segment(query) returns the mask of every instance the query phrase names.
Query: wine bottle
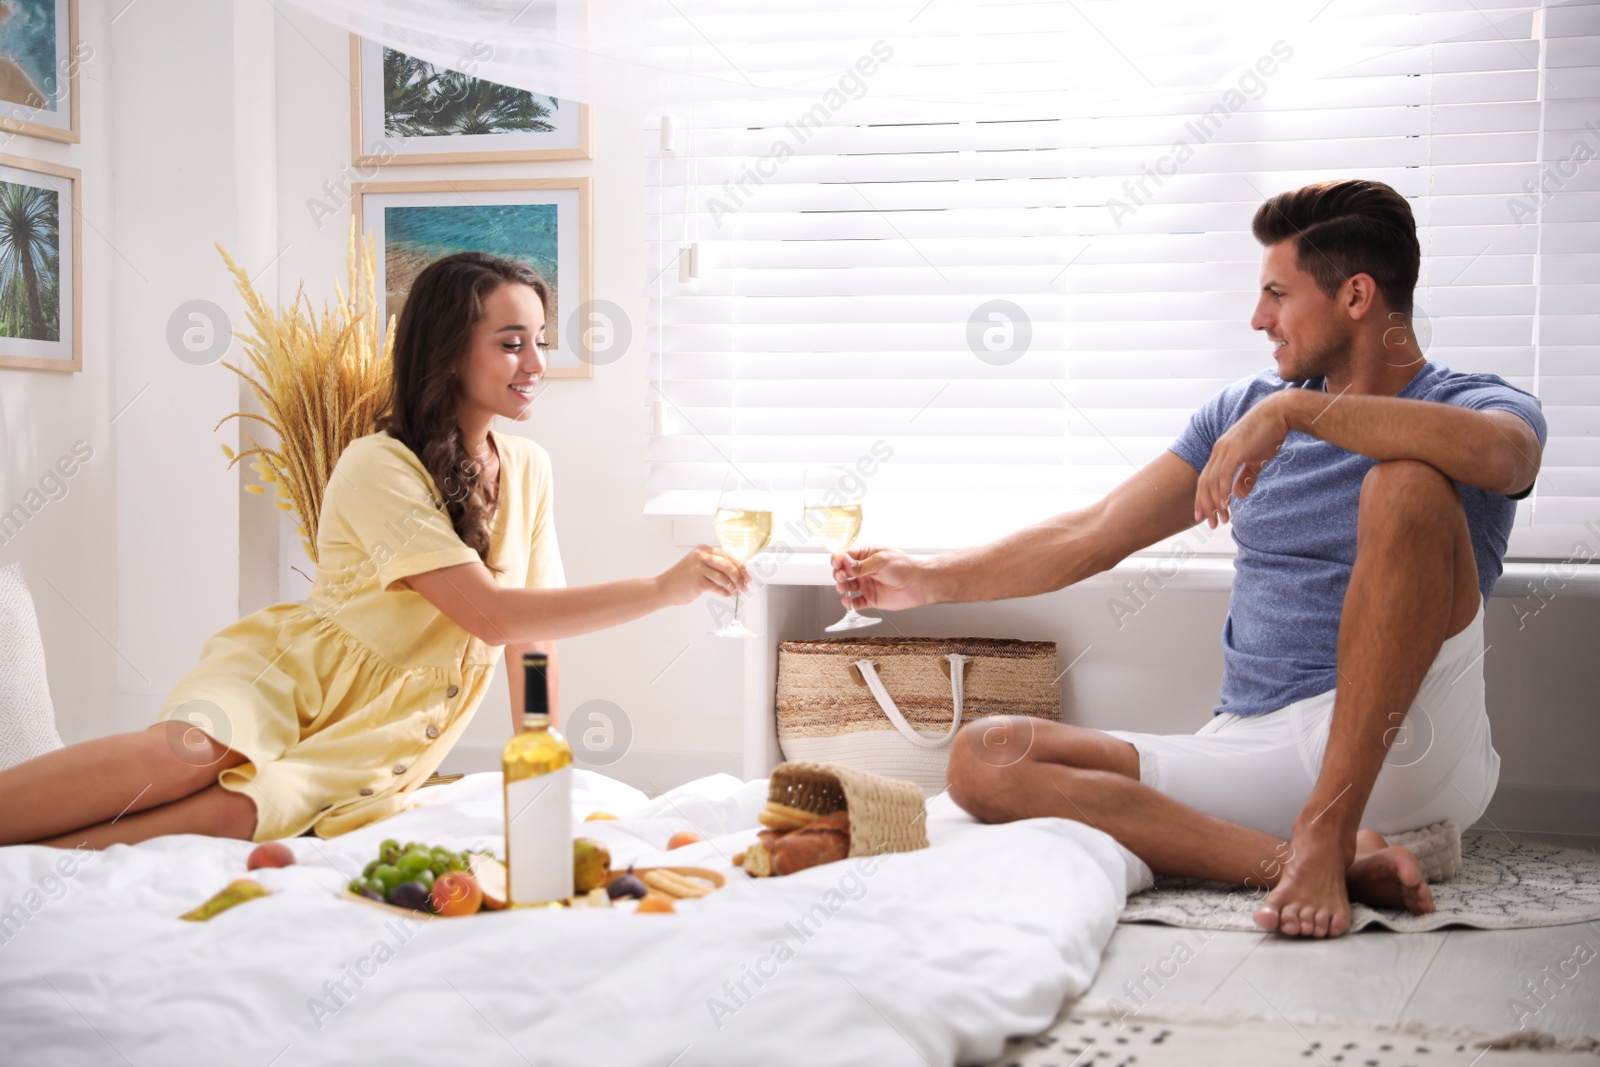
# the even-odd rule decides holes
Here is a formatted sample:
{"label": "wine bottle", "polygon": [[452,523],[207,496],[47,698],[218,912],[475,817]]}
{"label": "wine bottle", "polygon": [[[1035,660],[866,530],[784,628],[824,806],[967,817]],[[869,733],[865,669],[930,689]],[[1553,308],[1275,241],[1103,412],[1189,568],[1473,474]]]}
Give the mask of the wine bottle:
{"label": "wine bottle", "polygon": [[548,657],[542,653],[523,653],[525,681],[523,729],[512,736],[502,751],[509,905],[513,907],[537,905],[566,900],[574,894],[572,807],[572,751],[561,735],[551,728],[547,677]]}

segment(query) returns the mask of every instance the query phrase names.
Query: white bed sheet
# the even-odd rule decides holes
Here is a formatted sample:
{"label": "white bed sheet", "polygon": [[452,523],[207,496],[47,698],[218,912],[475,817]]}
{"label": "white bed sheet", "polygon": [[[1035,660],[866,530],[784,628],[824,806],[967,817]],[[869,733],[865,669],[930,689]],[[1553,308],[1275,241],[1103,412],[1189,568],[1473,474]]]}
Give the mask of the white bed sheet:
{"label": "white bed sheet", "polygon": [[[942,796],[930,801],[930,849],[869,862],[852,859],[779,879],[741,880],[672,916],[560,909],[399,922],[381,910],[336,898],[385,838],[498,848],[502,814],[499,774],[482,774],[422,792],[414,809],[335,840],[294,839],[297,867],[254,872],[274,893],[199,924],[175,919],[244,871],[250,844],[186,835],[80,854],[30,846],[0,848],[0,1060],[32,1064],[232,1065],[363,1064],[585,1065],[830,1064],[882,1067],[984,1062],[999,1054],[1005,1036],[1045,1029],[1064,999],[1088,988],[1129,888],[1141,879],[1108,835],[1056,818],[981,827]],[[580,833],[606,841],[617,865],[666,862],[728,869],[728,858],[753,840],[766,785],[718,774],[652,799],[609,777],[578,771],[574,818],[605,808],[623,819],[582,824]],[[683,828],[699,829],[708,841],[664,854],[667,837]]]}

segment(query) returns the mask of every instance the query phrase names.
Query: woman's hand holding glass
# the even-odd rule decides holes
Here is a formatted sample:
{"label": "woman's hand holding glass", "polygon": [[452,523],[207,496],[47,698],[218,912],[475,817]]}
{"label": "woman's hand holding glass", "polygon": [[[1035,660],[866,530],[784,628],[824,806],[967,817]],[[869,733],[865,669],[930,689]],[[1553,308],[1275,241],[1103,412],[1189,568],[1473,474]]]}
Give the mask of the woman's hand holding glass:
{"label": "woman's hand holding glass", "polygon": [[668,604],[679,605],[692,602],[705,592],[721,596],[735,596],[749,587],[748,572],[740,561],[722,551],[707,545],[698,545],[676,564],[658,577],[662,595]]}
{"label": "woman's hand holding glass", "polygon": [[[725,553],[742,564],[761,552],[771,539],[773,527],[773,508],[771,487],[768,482],[731,473],[725,477],[714,520],[716,536]],[[715,636],[740,637],[753,635],[739,618],[740,599],[735,591],[733,613],[727,622],[712,632]]]}

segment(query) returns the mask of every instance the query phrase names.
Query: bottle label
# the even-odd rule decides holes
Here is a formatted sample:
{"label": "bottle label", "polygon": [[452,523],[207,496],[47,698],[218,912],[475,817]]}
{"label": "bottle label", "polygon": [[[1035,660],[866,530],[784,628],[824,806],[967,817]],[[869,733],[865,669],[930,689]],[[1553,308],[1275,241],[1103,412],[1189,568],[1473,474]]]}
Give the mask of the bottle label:
{"label": "bottle label", "polygon": [[568,766],[553,772],[511,782],[505,788],[506,812],[506,841],[509,902],[513,905],[541,904],[570,898],[574,891],[572,808],[572,767]]}

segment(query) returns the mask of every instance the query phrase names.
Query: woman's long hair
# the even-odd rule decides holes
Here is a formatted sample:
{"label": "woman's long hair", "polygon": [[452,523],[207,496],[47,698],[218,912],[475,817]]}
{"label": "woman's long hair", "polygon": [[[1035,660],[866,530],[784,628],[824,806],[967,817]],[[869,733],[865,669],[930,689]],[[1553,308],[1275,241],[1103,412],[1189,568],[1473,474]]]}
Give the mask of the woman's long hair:
{"label": "woman's long hair", "polygon": [[541,277],[521,261],[477,252],[463,252],[439,259],[418,273],[399,316],[393,348],[393,391],[384,412],[375,420],[375,430],[388,432],[415,453],[445,497],[443,503],[459,536],[495,574],[501,570],[489,562],[488,484],[480,476],[483,467],[468,451],[456,416],[461,380],[455,372],[465,364],[475,328],[485,318],[484,301],[493,291],[508,283],[526,284],[536,292],[548,316],[550,310],[549,289]]}

